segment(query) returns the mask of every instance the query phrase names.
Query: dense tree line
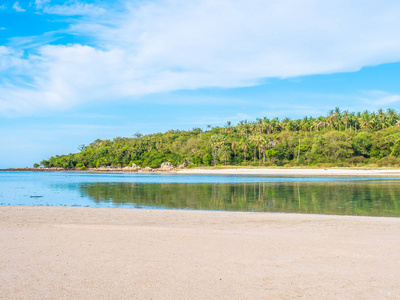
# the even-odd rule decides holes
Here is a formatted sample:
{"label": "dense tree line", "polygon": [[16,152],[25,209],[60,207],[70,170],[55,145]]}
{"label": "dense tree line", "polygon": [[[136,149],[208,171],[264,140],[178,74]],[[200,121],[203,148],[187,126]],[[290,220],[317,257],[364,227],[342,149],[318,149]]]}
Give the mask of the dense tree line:
{"label": "dense tree line", "polygon": [[164,162],[170,162],[176,166],[185,163],[190,166],[234,165],[239,166],[362,166],[400,166],[400,115],[393,109],[359,113],[343,111],[337,108],[326,115],[317,118],[309,117],[293,120],[286,118],[281,120],[277,118],[260,118],[252,122],[245,120],[234,126],[228,121],[224,127],[215,127],[207,126],[207,130],[196,128],[188,131],[172,130],[166,132],[146,135],[137,134],[132,138],[118,137],[112,140],[96,140],[87,146],[81,145],[79,153],[55,156],[41,162],[44,167],[82,168],[108,166],[126,166],[134,164],[143,167],[158,167]]}

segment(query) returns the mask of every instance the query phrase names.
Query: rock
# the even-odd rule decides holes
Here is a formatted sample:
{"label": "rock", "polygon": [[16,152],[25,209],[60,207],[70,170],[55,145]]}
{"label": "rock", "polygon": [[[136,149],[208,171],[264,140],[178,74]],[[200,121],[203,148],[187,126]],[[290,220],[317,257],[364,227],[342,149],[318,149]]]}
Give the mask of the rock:
{"label": "rock", "polygon": [[126,167],[128,168],[127,170],[136,172],[142,169],[142,168],[138,166],[134,163],[131,164],[133,165]]}
{"label": "rock", "polygon": [[159,169],[161,171],[171,171],[175,169],[175,167],[169,162],[166,162],[162,163]]}
{"label": "rock", "polygon": [[165,162],[161,164],[161,168],[174,168],[174,165],[173,167],[172,163],[169,162]]}
{"label": "rock", "polygon": [[122,167],[120,166],[115,165],[111,165],[110,168],[113,169],[122,169]]}
{"label": "rock", "polygon": [[137,169],[140,167],[135,167],[127,166],[123,168],[125,170],[123,171],[132,172],[136,172],[140,169]]}
{"label": "rock", "polygon": [[152,172],[153,170],[153,169],[149,167],[145,167],[145,168],[141,170],[148,172]]}
{"label": "rock", "polygon": [[178,168],[179,169],[184,169],[186,167],[186,163],[182,163],[184,164],[179,165]]}

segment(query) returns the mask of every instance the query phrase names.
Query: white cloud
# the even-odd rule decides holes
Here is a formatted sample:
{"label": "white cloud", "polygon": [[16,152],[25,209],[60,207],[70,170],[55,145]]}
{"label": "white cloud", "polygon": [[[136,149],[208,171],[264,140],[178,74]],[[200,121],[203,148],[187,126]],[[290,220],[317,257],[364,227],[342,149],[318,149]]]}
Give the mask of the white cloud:
{"label": "white cloud", "polygon": [[361,97],[359,98],[369,105],[369,107],[375,109],[388,106],[393,104],[396,103],[400,102],[400,95],[378,90],[373,90],[369,91],[365,91]]}
{"label": "white cloud", "polygon": [[2,10],[7,9],[7,5],[5,4],[1,5],[0,6],[0,10]]}
{"label": "white cloud", "polygon": [[17,11],[18,12],[25,12],[25,9],[21,8],[21,7],[18,1],[13,4],[13,9]]}
{"label": "white cloud", "polygon": [[[26,57],[14,55],[17,65],[5,63],[5,54],[0,53],[0,60],[14,76],[15,80],[8,79],[8,85],[1,86],[0,101],[0,111],[20,112],[37,108],[66,108],[86,101],[109,101],[139,97],[147,94],[197,88],[252,86],[258,84],[267,77],[284,78],[307,75],[357,71],[364,66],[400,61],[400,3],[396,1],[333,0],[329,1],[305,0],[301,1],[287,0],[276,1],[212,0],[166,0],[149,2],[139,5],[128,5],[124,12],[108,11],[86,4],[75,2],[60,6],[45,6],[44,12],[65,15],[90,15],[89,21],[75,20],[69,33],[91,37],[91,46],[79,45],[53,45],[39,46]],[[23,75],[29,83],[18,83]]]}
{"label": "white cloud", "polygon": [[23,53],[20,51],[14,50],[7,47],[1,46],[0,47],[0,72],[2,72],[8,70],[12,68],[16,69],[20,66],[27,63],[27,61],[22,58]]}
{"label": "white cloud", "polygon": [[45,5],[51,1],[49,0],[35,0],[35,5],[37,9],[40,9]]}
{"label": "white cloud", "polygon": [[[91,4],[76,2],[73,3],[60,5],[56,5],[48,6],[44,7],[43,12],[49,14],[63,15],[67,16],[84,15],[95,15],[104,13],[106,11],[102,8]],[[41,4],[43,4],[43,1],[41,1]]]}

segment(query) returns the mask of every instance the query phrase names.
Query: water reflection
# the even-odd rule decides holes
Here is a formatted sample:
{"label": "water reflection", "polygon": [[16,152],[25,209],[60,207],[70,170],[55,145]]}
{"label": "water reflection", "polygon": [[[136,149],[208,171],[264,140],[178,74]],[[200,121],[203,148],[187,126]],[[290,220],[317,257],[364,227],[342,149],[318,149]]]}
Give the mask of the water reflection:
{"label": "water reflection", "polygon": [[287,182],[219,183],[134,183],[123,182],[113,183],[107,182],[83,183],[79,185],[82,196],[89,198],[97,203],[110,203],[117,206],[174,208],[180,209],[184,208],[210,210],[253,211],[286,212],[353,215],[390,216],[400,216],[400,186],[396,181],[379,181],[317,182]]}

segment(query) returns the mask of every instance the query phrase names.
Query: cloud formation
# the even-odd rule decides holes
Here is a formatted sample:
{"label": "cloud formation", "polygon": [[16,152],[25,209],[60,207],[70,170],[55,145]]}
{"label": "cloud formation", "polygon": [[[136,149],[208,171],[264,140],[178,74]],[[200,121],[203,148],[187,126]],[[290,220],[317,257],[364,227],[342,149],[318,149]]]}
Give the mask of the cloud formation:
{"label": "cloud formation", "polygon": [[89,4],[74,2],[68,6],[50,6],[44,1],[35,1],[44,7],[42,12],[63,15],[87,15],[84,19],[75,19],[68,32],[91,40],[90,46],[81,44],[67,45],[42,45],[22,55],[17,49],[0,48],[0,113],[20,113],[28,109],[63,109],[85,102],[136,98],[144,95],[185,89],[237,87],[258,85],[267,78],[284,78],[309,75],[356,71],[365,66],[400,61],[400,3],[396,1],[358,0],[354,1],[340,0],[324,1],[308,0],[296,1],[290,0],[272,1],[256,0],[252,1],[204,0],[189,1],[178,0],[144,2],[140,5],[128,2],[123,11],[112,11]]}
{"label": "cloud formation", "polygon": [[370,90],[372,91],[365,91],[360,99],[367,103],[369,107],[374,107],[372,108],[377,109],[383,106],[390,105],[400,102],[400,95],[386,92],[387,91],[374,90]]}
{"label": "cloud formation", "polygon": [[[91,4],[76,2],[72,3],[60,5],[50,5],[46,6],[43,8],[43,12],[47,14],[52,14],[69,16],[84,15],[95,15],[104,13],[105,11],[103,8],[95,6],[96,5]],[[40,7],[43,5],[43,1],[41,2],[40,3]]]}
{"label": "cloud formation", "polygon": [[26,10],[21,7],[18,1],[13,4],[13,9],[18,12],[25,12]]}

